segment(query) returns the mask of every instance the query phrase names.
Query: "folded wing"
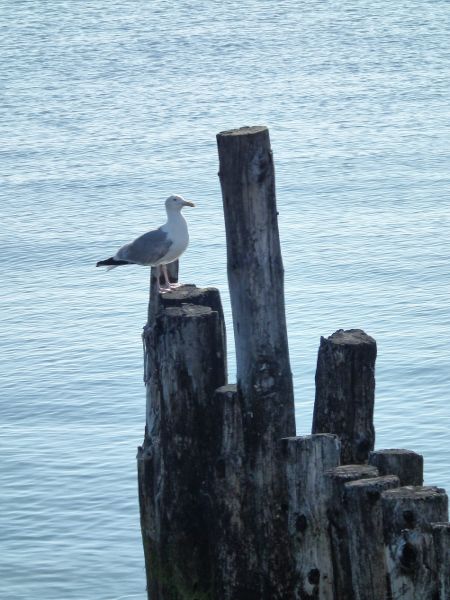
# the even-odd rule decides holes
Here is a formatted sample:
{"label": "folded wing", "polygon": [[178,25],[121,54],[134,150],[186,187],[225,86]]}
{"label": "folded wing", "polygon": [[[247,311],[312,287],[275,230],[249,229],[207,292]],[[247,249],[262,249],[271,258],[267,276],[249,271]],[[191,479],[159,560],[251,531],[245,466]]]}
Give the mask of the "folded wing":
{"label": "folded wing", "polygon": [[132,242],[121,247],[113,258],[119,261],[125,261],[129,263],[134,263],[142,265],[156,265],[168,252],[172,243],[166,232],[160,228],[156,230],[148,232],[137,238]]}

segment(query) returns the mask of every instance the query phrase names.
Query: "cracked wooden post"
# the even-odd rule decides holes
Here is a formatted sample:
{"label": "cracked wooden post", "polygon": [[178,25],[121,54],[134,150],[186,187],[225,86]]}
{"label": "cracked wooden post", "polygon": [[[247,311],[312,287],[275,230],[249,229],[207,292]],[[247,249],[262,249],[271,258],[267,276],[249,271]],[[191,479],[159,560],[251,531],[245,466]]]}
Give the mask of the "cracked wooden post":
{"label": "cracked wooden post", "polygon": [[352,588],[350,566],[350,553],[349,542],[346,529],[346,519],[344,499],[345,484],[352,481],[378,477],[378,471],[375,467],[367,465],[342,465],[326,471],[326,497],[330,539],[333,565],[333,581],[334,599],[343,599],[352,598]]}
{"label": "cracked wooden post", "polygon": [[213,402],[215,389],[226,383],[225,332],[221,310],[213,310],[221,303],[216,289],[199,290],[193,286],[186,286],[176,291],[158,296],[158,309],[144,330],[146,383],[148,391],[147,422],[144,444],[138,451],[138,473],[141,522],[149,596],[152,600],[177,600],[187,598],[212,598],[213,574],[214,566],[211,551],[213,544],[211,537],[210,473],[214,469],[217,431],[223,427]]}
{"label": "cracked wooden post", "polygon": [[346,526],[349,548],[349,566],[351,577],[351,597],[355,600],[385,599],[386,581],[386,570],[384,552],[381,495],[383,491],[399,487],[399,478],[392,475],[347,482],[344,486],[344,507]]}
{"label": "cracked wooden post", "polygon": [[437,600],[445,600],[450,598],[450,522],[442,522],[440,523],[431,523],[431,529],[434,543],[435,557],[437,568],[437,574],[439,593]]}
{"label": "cracked wooden post", "polygon": [[338,435],[341,441],[341,464],[367,463],[369,452],[374,448],[375,432],[373,422],[375,382],[375,364],[377,349],[375,340],[361,330],[352,329],[347,331],[340,330],[327,338],[321,337],[317,363],[316,380],[316,392],[313,419],[312,433],[332,433]]}
{"label": "cracked wooden post", "polygon": [[230,384],[217,389],[214,396],[214,405],[217,412],[217,419],[221,426],[216,435],[217,448],[214,453],[216,460],[210,475],[212,512],[211,531],[212,544],[211,551],[214,556],[214,600],[233,600],[246,597],[246,565],[242,558],[246,550],[245,526],[241,520],[243,503],[246,499],[246,487],[243,466],[245,455],[241,404],[239,398],[236,385]]}
{"label": "cracked wooden post", "polygon": [[320,598],[320,600],[334,600],[332,559],[328,528],[326,496],[326,481],[325,472],[339,465],[340,443],[336,436],[327,433],[308,436],[285,438],[281,441],[285,463],[288,497],[288,529],[295,566],[294,587],[292,591],[292,598]]}
{"label": "cracked wooden post", "polygon": [[246,127],[217,134],[220,169],[219,173],[223,200],[227,245],[227,267],[233,318],[237,366],[237,392],[242,404],[243,434],[246,452],[244,468],[247,491],[242,514],[243,532],[246,544],[241,557],[246,598],[275,600],[289,597],[290,581],[289,544],[285,534],[287,522],[284,483],[279,479],[282,468],[280,456],[280,438],[295,435],[295,421],[292,379],[289,360],[284,300],[284,276],[278,230],[274,169],[268,129],[264,127]]}
{"label": "cracked wooden post", "polygon": [[370,452],[368,462],[378,468],[380,475],[395,475],[399,477],[401,486],[413,485],[414,486],[423,486],[423,456],[412,451],[401,449],[384,449]]}
{"label": "cracked wooden post", "polygon": [[433,529],[431,523],[448,520],[448,500],[445,490],[436,487],[407,486],[383,492],[382,501],[385,551],[388,576],[388,595],[395,600],[402,598],[417,600],[440,598],[439,587],[438,568],[433,540]]}

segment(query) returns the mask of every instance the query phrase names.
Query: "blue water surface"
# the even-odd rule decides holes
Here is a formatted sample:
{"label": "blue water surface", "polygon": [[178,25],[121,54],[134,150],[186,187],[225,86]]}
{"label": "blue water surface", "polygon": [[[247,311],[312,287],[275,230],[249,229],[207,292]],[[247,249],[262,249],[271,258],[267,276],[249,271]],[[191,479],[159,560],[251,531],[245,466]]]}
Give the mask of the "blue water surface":
{"label": "blue water surface", "polygon": [[188,215],[192,242],[181,263],[181,280],[220,288],[228,323],[231,381],[235,372],[230,310],[226,276],[226,255],[215,134],[223,129],[265,123],[270,129],[276,168],[290,348],[295,387],[298,434],[310,432],[316,356],[320,337],[341,328],[361,327],[378,341],[376,421],[378,447],[405,447],[424,454],[426,483],[450,487],[450,305],[450,178],[449,109],[450,3],[445,0],[310,0],[306,1],[232,0],[152,0],[0,0],[1,122],[1,334],[0,596],[1,600],[145,600],[145,577],[138,516],[135,452],[142,440],[145,417],[141,338],[148,296],[148,270],[124,267],[106,274],[93,266],[123,243],[164,220],[163,199],[177,192],[199,204]]}

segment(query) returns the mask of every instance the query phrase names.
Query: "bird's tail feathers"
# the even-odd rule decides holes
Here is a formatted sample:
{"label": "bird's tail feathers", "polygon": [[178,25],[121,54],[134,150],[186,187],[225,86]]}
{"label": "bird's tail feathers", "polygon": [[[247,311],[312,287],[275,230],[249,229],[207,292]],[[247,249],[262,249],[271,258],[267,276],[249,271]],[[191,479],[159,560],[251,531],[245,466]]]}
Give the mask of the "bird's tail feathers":
{"label": "bird's tail feathers", "polygon": [[108,271],[117,267],[118,266],[128,264],[132,264],[128,261],[122,260],[118,260],[113,257],[110,258],[102,261],[100,261],[96,263],[96,267],[102,266],[106,266],[109,268],[105,269]]}

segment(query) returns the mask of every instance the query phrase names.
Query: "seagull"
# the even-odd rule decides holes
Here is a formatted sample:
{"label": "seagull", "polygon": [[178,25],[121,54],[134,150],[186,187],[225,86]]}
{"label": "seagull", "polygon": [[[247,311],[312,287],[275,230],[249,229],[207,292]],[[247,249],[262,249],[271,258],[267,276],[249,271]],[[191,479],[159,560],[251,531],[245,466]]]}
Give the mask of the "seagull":
{"label": "seagull", "polygon": [[[108,271],[122,265],[135,264],[153,267],[157,267],[157,285],[160,292],[167,292],[181,284],[170,283],[166,265],[178,259],[188,246],[189,238],[187,223],[180,211],[185,206],[194,207],[195,203],[185,200],[181,195],[172,195],[166,199],[165,204],[167,215],[167,222],[157,229],[148,232],[138,237],[133,241],[122,246],[113,257],[97,262],[96,267],[106,266]],[[165,287],[161,289],[159,281],[160,269],[162,269],[165,281]]]}

